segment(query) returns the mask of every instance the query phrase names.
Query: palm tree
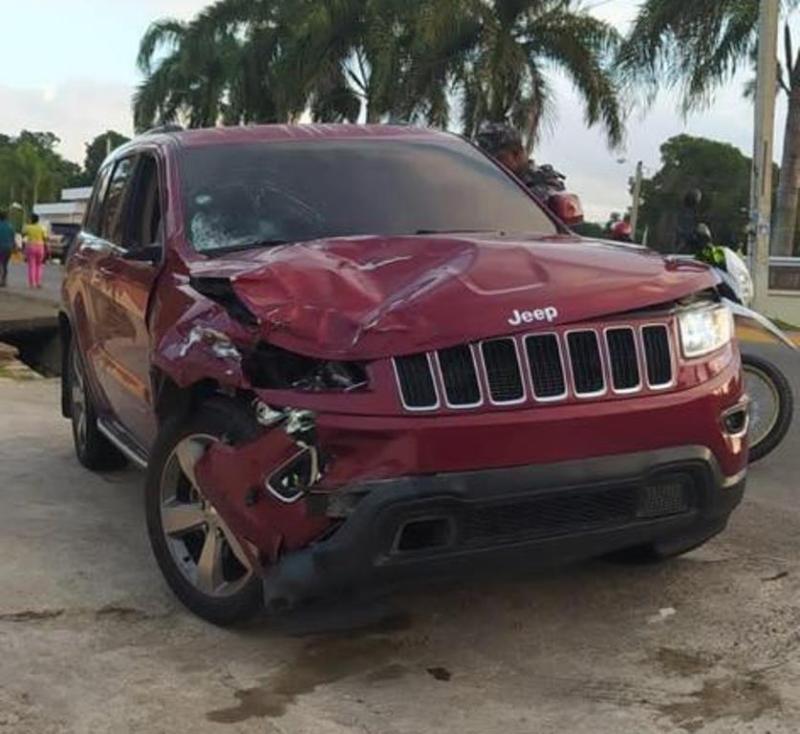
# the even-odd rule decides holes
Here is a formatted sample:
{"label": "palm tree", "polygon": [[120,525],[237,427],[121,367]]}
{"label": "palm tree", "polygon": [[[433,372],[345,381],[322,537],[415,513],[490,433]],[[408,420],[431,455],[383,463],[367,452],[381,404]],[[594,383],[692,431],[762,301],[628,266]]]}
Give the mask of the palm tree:
{"label": "palm tree", "polygon": [[557,68],[570,79],[582,98],[586,121],[589,126],[602,125],[612,147],[621,144],[624,128],[622,103],[613,70],[613,59],[620,37],[611,26],[584,11],[580,3],[572,0],[423,0],[417,18],[417,28],[412,49],[411,92],[407,95],[429,119],[441,121],[448,114],[447,83],[460,100],[463,133],[472,137],[483,122],[509,120],[524,131],[531,147],[541,132],[543,121],[551,115],[554,102],[549,72]]}
{"label": "palm tree", "polygon": [[604,125],[611,145],[620,143],[624,127],[619,92],[610,68],[619,38],[611,27],[580,10],[579,0],[276,0],[219,0],[186,24],[169,20],[154,24],[142,40],[138,63],[146,77],[135,97],[136,128],[181,118],[192,126],[294,120],[308,109],[315,120],[352,121],[363,118],[370,122],[419,119],[443,127],[448,124],[455,99],[460,103],[464,132],[472,136],[483,121],[509,119],[522,127],[532,144],[552,101],[546,68],[556,66],[570,77],[584,100],[587,123]]}
{"label": "palm tree", "polygon": [[142,39],[137,63],[145,78],[134,97],[134,116],[136,129],[142,130],[155,124],[180,120],[190,127],[208,127],[223,122],[227,124],[283,121],[288,117],[279,100],[279,84],[274,72],[281,50],[280,39],[285,30],[277,22],[282,4],[277,0],[219,0],[187,23],[168,19],[153,23]]}
{"label": "palm tree", "polygon": [[314,120],[355,121],[363,117],[369,122],[378,122],[392,116],[399,108],[398,95],[407,66],[408,33],[416,11],[415,4],[404,0],[297,0],[285,4],[283,24],[286,29],[286,53],[280,67],[283,85],[295,90],[294,107],[301,111],[307,105]]}
{"label": "palm tree", "polygon": [[[623,74],[631,83],[640,85],[646,92],[647,100],[652,101],[658,90],[668,86],[681,88],[685,112],[704,106],[711,100],[714,90],[732,76],[742,64],[749,62],[757,43],[759,0],[644,0],[632,29],[619,53],[619,65]],[[800,54],[794,56],[788,24],[785,33],[785,68],[780,86],[790,99],[771,248],[773,254],[792,255],[797,225],[798,197],[800,191]],[[796,4],[795,0],[785,0],[783,9],[787,12]]]}

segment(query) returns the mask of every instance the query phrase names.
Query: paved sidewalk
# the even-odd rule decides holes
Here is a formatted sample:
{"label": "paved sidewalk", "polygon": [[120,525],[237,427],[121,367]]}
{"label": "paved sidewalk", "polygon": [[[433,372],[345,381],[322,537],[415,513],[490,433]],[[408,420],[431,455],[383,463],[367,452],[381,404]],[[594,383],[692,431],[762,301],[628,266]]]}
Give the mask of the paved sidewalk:
{"label": "paved sidewalk", "polygon": [[56,327],[62,272],[61,266],[56,264],[48,264],[45,269],[43,288],[39,290],[27,288],[25,264],[13,263],[10,267],[8,287],[0,289],[0,335],[16,332]]}
{"label": "paved sidewalk", "polygon": [[[63,267],[56,263],[47,263],[44,268],[43,289],[30,289],[27,284],[27,272],[25,263],[11,263],[9,272],[8,285],[5,291],[39,301],[58,304],[60,300],[60,292],[63,275]],[[0,293],[5,292],[0,289]]]}

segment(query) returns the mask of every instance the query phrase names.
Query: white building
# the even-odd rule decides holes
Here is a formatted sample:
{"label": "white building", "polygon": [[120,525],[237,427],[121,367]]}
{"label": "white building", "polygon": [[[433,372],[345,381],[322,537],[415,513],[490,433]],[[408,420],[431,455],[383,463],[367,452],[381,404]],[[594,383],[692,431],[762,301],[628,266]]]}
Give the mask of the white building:
{"label": "white building", "polygon": [[85,211],[92,191],[91,187],[65,189],[61,190],[61,202],[38,204],[34,207],[34,211],[51,231],[60,229],[60,225],[70,225],[79,226],[82,222]]}

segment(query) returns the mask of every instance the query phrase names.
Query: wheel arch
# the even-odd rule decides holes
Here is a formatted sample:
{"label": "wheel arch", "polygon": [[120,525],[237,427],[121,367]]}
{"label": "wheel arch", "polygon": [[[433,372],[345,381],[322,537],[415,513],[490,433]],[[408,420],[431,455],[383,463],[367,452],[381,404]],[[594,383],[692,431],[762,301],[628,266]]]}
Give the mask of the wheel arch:
{"label": "wheel arch", "polygon": [[61,408],[62,416],[66,418],[72,418],[72,411],[69,393],[69,351],[72,338],[72,326],[68,316],[64,311],[60,311],[58,315],[58,327],[61,350]]}
{"label": "wheel arch", "polygon": [[159,427],[163,425],[168,418],[188,416],[204,400],[217,395],[230,395],[229,391],[224,390],[216,380],[209,378],[200,380],[185,386],[179,386],[166,372],[154,366],[151,370],[151,384],[153,399],[153,408]]}

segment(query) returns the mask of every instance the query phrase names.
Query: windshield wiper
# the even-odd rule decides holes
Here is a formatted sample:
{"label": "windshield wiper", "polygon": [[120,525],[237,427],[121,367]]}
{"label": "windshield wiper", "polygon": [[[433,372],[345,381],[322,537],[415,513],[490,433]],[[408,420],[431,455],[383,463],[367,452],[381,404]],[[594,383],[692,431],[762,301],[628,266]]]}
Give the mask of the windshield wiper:
{"label": "windshield wiper", "polygon": [[264,247],[270,247],[288,244],[288,240],[276,239],[265,239],[246,243],[238,244],[205,250],[201,250],[201,253],[210,257],[213,257],[236,252]]}
{"label": "windshield wiper", "polygon": [[505,237],[505,232],[501,230],[491,229],[419,229],[414,234],[419,235],[456,234],[497,234]]}

